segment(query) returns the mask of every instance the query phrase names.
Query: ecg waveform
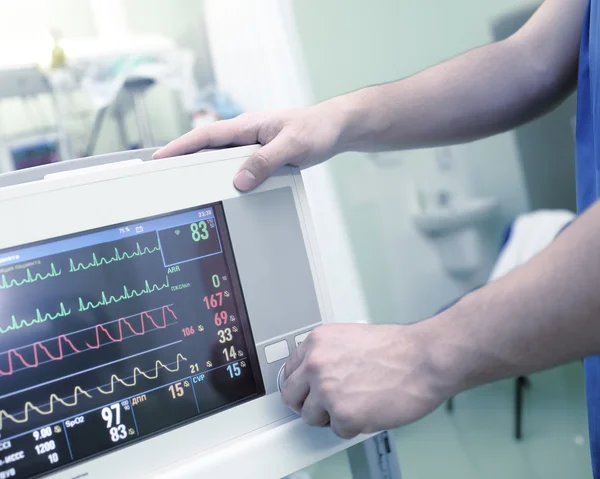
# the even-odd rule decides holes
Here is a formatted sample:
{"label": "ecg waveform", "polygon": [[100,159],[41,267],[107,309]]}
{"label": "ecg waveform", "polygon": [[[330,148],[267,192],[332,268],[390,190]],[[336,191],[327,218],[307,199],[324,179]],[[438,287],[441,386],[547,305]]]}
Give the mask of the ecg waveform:
{"label": "ecg waveform", "polygon": [[103,265],[107,265],[112,263],[131,259],[135,257],[139,257],[160,251],[160,245],[153,248],[144,247],[143,250],[137,242],[136,245],[136,250],[132,253],[120,253],[117,247],[114,248],[114,255],[109,258],[101,257],[99,261],[95,253],[92,254],[92,261],[88,263],[75,262],[73,259],[70,259],[70,272],[77,272],[81,270],[87,270],[91,268],[101,267]]}
{"label": "ecg waveform", "polygon": [[[2,430],[4,418],[8,419],[17,424],[22,424],[29,421],[29,415],[30,411],[34,411],[41,415],[49,415],[53,413],[55,403],[59,403],[68,407],[73,407],[77,405],[79,400],[79,396],[83,395],[89,398],[93,398],[90,392],[84,390],[79,386],[75,386],[73,394],[73,400],[70,402],[64,399],[60,398],[55,394],[51,394],[47,405],[48,409],[44,410],[30,402],[26,402],[24,406],[23,412],[12,415],[4,410],[0,410],[0,431]],[[162,368],[172,373],[180,370],[180,362],[188,360],[179,352],[176,358],[176,367],[172,369],[159,360],[156,361],[153,369],[154,373],[150,375],[136,367],[134,368],[132,377],[134,382],[128,383],[124,380],[113,374],[110,381],[111,390],[107,392],[102,390],[102,387],[92,388],[105,395],[113,393],[114,389],[115,381],[120,383],[126,387],[133,387],[137,385],[137,378],[141,375],[148,379],[157,379],[159,374],[159,369]],[[22,418],[15,417],[23,415]]]}
{"label": "ecg waveform", "polygon": [[155,284],[151,287],[146,279],[145,284],[145,289],[139,290],[132,289],[130,292],[127,287],[123,285],[123,294],[117,297],[112,295],[107,297],[104,291],[101,294],[101,300],[97,302],[90,301],[86,302],[81,298],[79,298],[79,311],[86,311],[90,309],[94,309],[111,304],[116,303],[136,297],[162,290],[170,287],[169,280],[166,275],[164,284],[160,285]]}
{"label": "ecg waveform", "polygon": [[26,277],[21,280],[14,279],[8,280],[5,274],[2,274],[0,278],[0,290],[4,290],[36,282],[41,281],[60,276],[62,274],[62,270],[58,269],[58,271],[53,263],[51,263],[51,268],[50,272],[45,274],[37,273],[34,276],[31,272],[29,268],[27,268],[26,273]]}
{"label": "ecg waveform", "polygon": [[[65,357],[75,353],[79,353],[89,350],[99,349],[102,345],[101,332],[107,337],[110,342],[121,342],[129,337],[138,336],[142,336],[147,332],[145,319],[149,320],[155,329],[164,329],[168,326],[167,317],[167,311],[176,320],[178,319],[173,310],[168,306],[162,306],[162,322],[156,322],[150,313],[156,310],[146,311],[138,314],[140,325],[139,331],[135,329],[127,318],[121,318],[110,323],[118,322],[118,332],[114,337],[106,327],[108,323],[98,325],[69,334],[73,336],[81,333],[90,329],[95,329],[95,344],[85,343],[85,348],[79,348],[64,334],[52,339],[51,341],[56,341],[58,345],[58,354],[52,354],[47,347],[42,343],[48,343],[50,340],[36,342],[32,345],[10,350],[6,353],[8,357],[8,370],[0,370],[0,376],[7,376],[24,369],[31,368],[36,368],[41,364],[51,361],[60,361]],[[22,354],[17,351],[30,348],[33,352],[33,361],[27,361]],[[123,329],[124,324],[131,332],[133,336],[124,336]],[[44,361],[40,361],[39,350],[48,358]],[[65,354],[63,345],[68,346],[73,352]],[[22,367],[15,367],[13,357],[21,363]]]}
{"label": "ecg waveform", "polygon": [[0,334],[3,334],[26,327],[30,327],[36,324],[44,323],[49,320],[51,321],[71,315],[72,310],[64,306],[64,303],[60,302],[60,309],[56,314],[48,313],[42,314],[39,309],[36,309],[36,318],[29,320],[23,319],[19,320],[13,314],[11,317],[11,323],[9,326],[5,327],[0,326]]}

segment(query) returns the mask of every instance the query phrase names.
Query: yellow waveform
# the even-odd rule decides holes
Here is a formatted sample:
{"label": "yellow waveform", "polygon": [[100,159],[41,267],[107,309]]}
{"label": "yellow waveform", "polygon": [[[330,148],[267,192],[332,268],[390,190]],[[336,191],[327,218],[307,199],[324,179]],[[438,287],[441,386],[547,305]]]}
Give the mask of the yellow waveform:
{"label": "yellow waveform", "polygon": [[171,369],[159,360],[156,361],[155,366],[154,374],[150,375],[136,367],[134,369],[131,383],[128,383],[114,374],[111,376],[110,385],[110,391],[103,391],[101,387],[96,388],[101,394],[112,394],[114,391],[115,382],[118,382],[127,387],[133,387],[137,385],[138,374],[143,376],[148,379],[157,379],[160,366],[170,372],[177,372],[180,368],[180,361],[188,361],[183,355],[179,353],[176,359],[176,368]]}
{"label": "yellow waveform", "polygon": [[2,430],[3,422],[3,418],[9,419],[15,423],[21,424],[29,421],[29,411],[31,410],[43,415],[51,415],[54,411],[54,406],[55,402],[59,402],[65,406],[70,407],[77,405],[78,401],[78,394],[83,394],[89,398],[93,397],[89,393],[77,385],[74,390],[73,398],[73,402],[70,403],[60,398],[56,394],[52,394],[50,397],[48,410],[44,411],[30,402],[26,402],[24,408],[24,418],[19,419],[8,413],[4,410],[0,410],[0,430]]}
{"label": "yellow waveform", "polygon": [[[89,398],[93,397],[79,386],[75,386],[72,403],[67,401],[54,394],[50,395],[48,410],[42,410],[29,401],[25,403],[23,414],[23,418],[19,419],[3,410],[0,410],[0,431],[2,430],[4,418],[9,419],[13,422],[19,424],[28,422],[29,418],[29,411],[34,411],[42,415],[51,415],[54,411],[54,404],[58,402],[68,407],[75,407],[78,403],[79,395],[82,394]],[[131,384],[124,380],[113,374],[110,381],[110,391],[104,391],[100,386],[95,389],[105,395],[114,393],[115,381],[127,387],[136,387],[138,375],[143,376],[148,379],[158,379],[159,369],[163,368],[170,372],[176,372],[180,370],[180,361],[188,361],[181,353],[178,353],[176,359],[176,367],[172,369],[159,360],[155,361],[154,373],[149,374],[139,369],[139,367],[135,367],[133,371],[133,379]]]}

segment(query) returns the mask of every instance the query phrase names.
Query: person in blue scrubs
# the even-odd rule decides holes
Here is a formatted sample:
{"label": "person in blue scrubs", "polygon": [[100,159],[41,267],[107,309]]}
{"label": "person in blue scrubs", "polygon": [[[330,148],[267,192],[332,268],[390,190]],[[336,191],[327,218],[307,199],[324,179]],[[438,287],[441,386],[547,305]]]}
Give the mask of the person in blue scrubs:
{"label": "person in blue scrubs", "polygon": [[432,318],[413,325],[329,325],[317,328],[286,363],[283,400],[311,426],[330,426],[337,435],[346,438],[396,427],[419,419],[457,393],[488,382],[527,374],[585,357],[588,411],[594,478],[600,479],[600,270],[600,179],[597,171],[600,166],[600,0],[545,0],[527,23],[511,37],[471,51],[405,79],[352,92],[303,109],[248,114],[199,128],[168,144],[154,155],[156,159],[216,147],[259,143],[263,145],[241,168],[233,180],[240,191],[254,188],[285,163],[307,168],[344,151],[376,151],[425,147],[469,141],[506,131],[548,112],[578,88],[577,143],[577,189],[579,217],[549,247],[531,261],[506,276],[470,294],[449,309]]}

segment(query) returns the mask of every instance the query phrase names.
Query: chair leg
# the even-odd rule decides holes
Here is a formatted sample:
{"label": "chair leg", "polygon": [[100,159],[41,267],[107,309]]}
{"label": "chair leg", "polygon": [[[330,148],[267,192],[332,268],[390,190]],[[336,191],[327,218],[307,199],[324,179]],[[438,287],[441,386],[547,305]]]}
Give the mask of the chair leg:
{"label": "chair leg", "polygon": [[520,376],[516,379],[515,384],[515,439],[519,441],[522,437],[522,427],[523,405],[523,399],[524,389],[530,385],[530,383],[527,377]]}
{"label": "chair leg", "polygon": [[453,403],[454,399],[452,396],[451,398],[447,400],[446,405],[446,409],[449,413],[453,412]]}

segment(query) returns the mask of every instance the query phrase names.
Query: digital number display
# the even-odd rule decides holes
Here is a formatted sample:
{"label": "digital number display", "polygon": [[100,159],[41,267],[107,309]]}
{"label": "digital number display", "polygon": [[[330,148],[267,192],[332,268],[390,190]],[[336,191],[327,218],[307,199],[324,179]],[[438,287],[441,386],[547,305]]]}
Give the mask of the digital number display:
{"label": "digital number display", "polygon": [[36,477],[224,409],[265,394],[221,203],[185,211],[12,249],[0,251],[0,479]]}

